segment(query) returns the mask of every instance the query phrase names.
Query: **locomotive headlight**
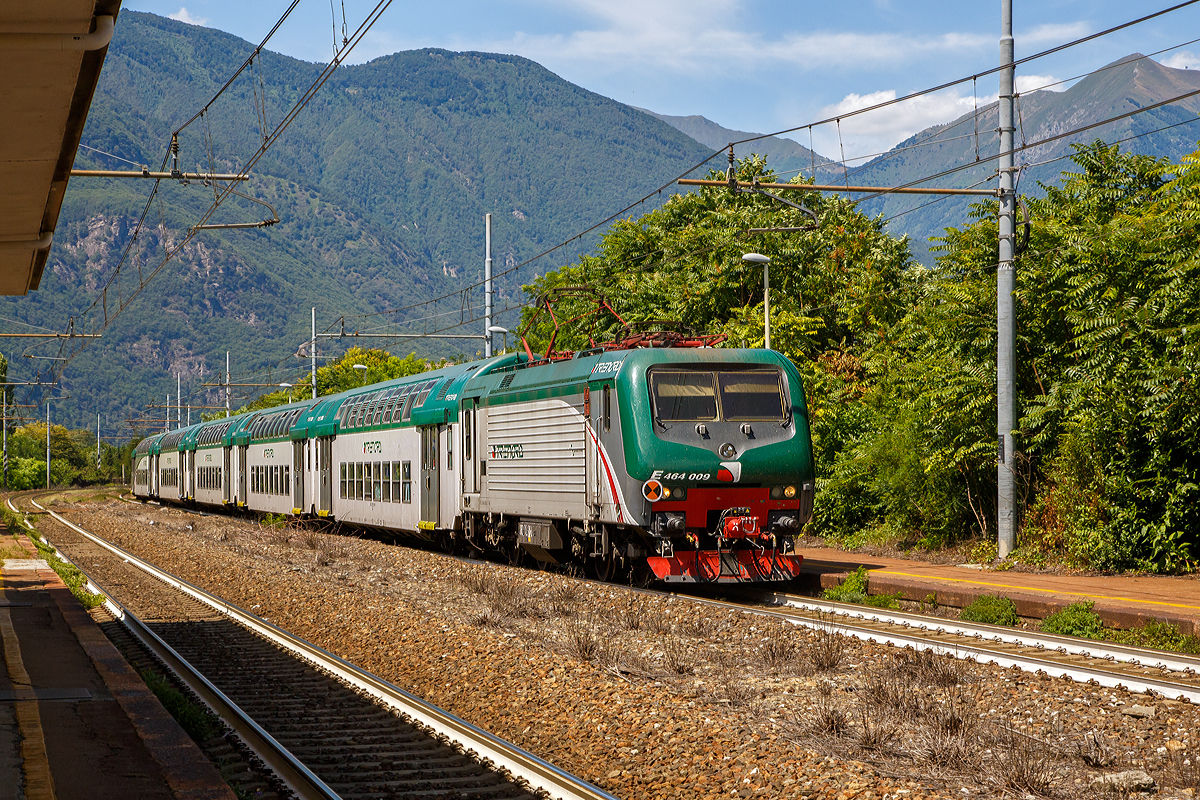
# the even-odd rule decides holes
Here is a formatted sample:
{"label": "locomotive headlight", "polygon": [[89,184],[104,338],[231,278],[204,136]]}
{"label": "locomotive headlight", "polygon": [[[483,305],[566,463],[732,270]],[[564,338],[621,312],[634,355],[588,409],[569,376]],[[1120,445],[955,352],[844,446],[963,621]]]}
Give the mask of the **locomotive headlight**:
{"label": "locomotive headlight", "polygon": [[681,487],[673,490],[672,496],[678,501],[682,501],[686,499],[686,489]]}
{"label": "locomotive headlight", "polygon": [[789,499],[794,498],[796,494],[796,490],[794,486],[787,486],[783,492],[784,496]]}
{"label": "locomotive headlight", "polygon": [[736,456],[737,452],[735,447],[730,443],[722,443],[717,451],[722,458],[730,459]]}
{"label": "locomotive headlight", "polygon": [[663,487],[662,492],[662,499],[666,500],[672,497],[672,490],[667,487]]}
{"label": "locomotive headlight", "polygon": [[783,487],[776,486],[771,488],[770,495],[772,499],[778,499],[783,496],[784,492]]}

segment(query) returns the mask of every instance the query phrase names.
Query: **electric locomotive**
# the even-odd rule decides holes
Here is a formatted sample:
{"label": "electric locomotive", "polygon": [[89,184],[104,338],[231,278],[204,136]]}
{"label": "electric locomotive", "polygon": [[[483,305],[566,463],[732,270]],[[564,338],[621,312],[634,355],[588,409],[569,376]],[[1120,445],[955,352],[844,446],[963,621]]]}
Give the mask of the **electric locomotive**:
{"label": "electric locomotive", "polygon": [[797,577],[801,564],[792,542],[811,516],[815,481],[807,410],[801,376],[789,360],[774,351],[701,347],[615,348],[611,345],[545,359],[527,351],[442,369],[234,418],[204,423],[143,440],[135,450],[134,493],[139,497],[332,519],[435,542],[447,547],[504,553],[513,561],[587,564],[601,580],[631,569],[643,579],[709,582],[777,581]]}

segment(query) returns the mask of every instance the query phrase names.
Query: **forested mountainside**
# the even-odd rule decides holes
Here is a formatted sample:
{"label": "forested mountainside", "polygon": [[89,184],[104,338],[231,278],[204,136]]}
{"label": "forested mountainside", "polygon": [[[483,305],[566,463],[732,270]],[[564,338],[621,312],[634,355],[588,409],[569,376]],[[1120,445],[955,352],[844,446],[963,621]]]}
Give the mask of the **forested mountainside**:
{"label": "forested mountainside", "polygon": [[[708,155],[703,146],[650,115],[582,89],[523,57],[426,49],[399,53],[339,69],[257,166],[243,191],[275,207],[282,221],[269,229],[203,231],[97,342],[72,361],[64,374],[66,424],[78,424],[98,410],[123,418],[175,391],[177,372],[192,389],[224,368],[225,350],[233,350],[234,377],[282,360],[282,382],[299,343],[308,336],[310,307],[317,306],[320,328],[342,314],[366,313],[410,305],[467,285],[482,276],[484,212],[494,216],[494,253],[498,269],[518,263],[623,207]],[[226,33],[137,12],[122,12],[81,143],[157,170],[173,130],[202,108],[254,46]],[[37,293],[0,301],[3,317],[58,329],[90,302],[120,260],[150,189],[149,180],[72,179],[45,276]],[[180,168],[234,171],[262,142],[253,89],[264,95],[267,124],[273,128],[322,68],[267,51],[212,109],[180,135]],[[211,188],[167,183],[135,251],[150,269],[161,258],[163,241],[178,241],[213,198]],[[253,221],[271,216],[266,208],[241,201],[223,207],[213,221]],[[130,165],[81,147],[76,168],[132,169]],[[517,296],[521,284],[556,264],[548,259],[502,285],[502,298]],[[475,351],[473,344],[418,343],[413,347],[437,355]],[[13,349],[14,381],[32,376],[34,362]],[[58,349],[44,344],[28,352],[49,355]],[[429,316],[427,308],[411,312],[412,319]]]}

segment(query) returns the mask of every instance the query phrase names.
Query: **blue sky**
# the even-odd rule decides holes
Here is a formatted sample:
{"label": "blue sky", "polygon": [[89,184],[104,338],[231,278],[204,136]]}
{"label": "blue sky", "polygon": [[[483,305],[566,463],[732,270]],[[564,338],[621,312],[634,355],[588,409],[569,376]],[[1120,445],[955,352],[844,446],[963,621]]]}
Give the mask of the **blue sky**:
{"label": "blue sky", "polygon": [[[700,114],[733,129],[769,132],[809,122],[990,68],[997,62],[1000,3],[956,0],[845,0],[836,3],[805,0],[441,0],[437,3],[396,0],[350,59],[356,63],[396,51],[424,47],[511,53],[531,58],[570,81],[616,100],[673,115]],[[1024,66],[1017,72],[1019,91],[1079,75],[1131,53],[1175,48],[1155,58],[1170,66],[1200,68],[1200,43],[1180,46],[1200,34],[1200,4]],[[813,134],[817,151],[834,158],[843,143],[848,157],[884,150],[919,130],[966,113],[976,100],[969,84],[843,123],[841,143],[834,128],[819,129]],[[1014,25],[1018,58],[1175,4],[1097,0],[1014,0]],[[288,3],[238,0],[126,0],[123,6],[214,27],[257,42],[275,22]],[[334,44],[330,2],[303,1],[269,47],[308,61],[328,61]],[[352,31],[375,3],[344,0],[346,19]],[[996,96],[996,77],[982,78],[976,90],[981,103]],[[341,24],[343,0],[333,0],[338,28]],[[793,136],[807,146],[807,131]]]}

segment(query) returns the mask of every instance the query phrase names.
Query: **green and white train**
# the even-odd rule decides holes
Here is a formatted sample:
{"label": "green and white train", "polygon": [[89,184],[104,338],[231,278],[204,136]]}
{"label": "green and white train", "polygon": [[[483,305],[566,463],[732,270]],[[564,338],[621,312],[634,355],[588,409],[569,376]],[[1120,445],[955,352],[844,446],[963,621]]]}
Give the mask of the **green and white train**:
{"label": "green and white train", "polygon": [[330,519],[432,541],[447,547],[506,553],[512,560],[587,564],[601,580],[628,569],[667,581],[730,582],[786,580],[797,576],[801,563],[792,543],[812,514],[814,470],[806,401],[800,375],[790,361],[774,351],[688,347],[582,351],[569,358],[547,361],[513,353],[377,384],[336,395],[178,429],[143,440],[135,450],[134,493],[138,498]]}

